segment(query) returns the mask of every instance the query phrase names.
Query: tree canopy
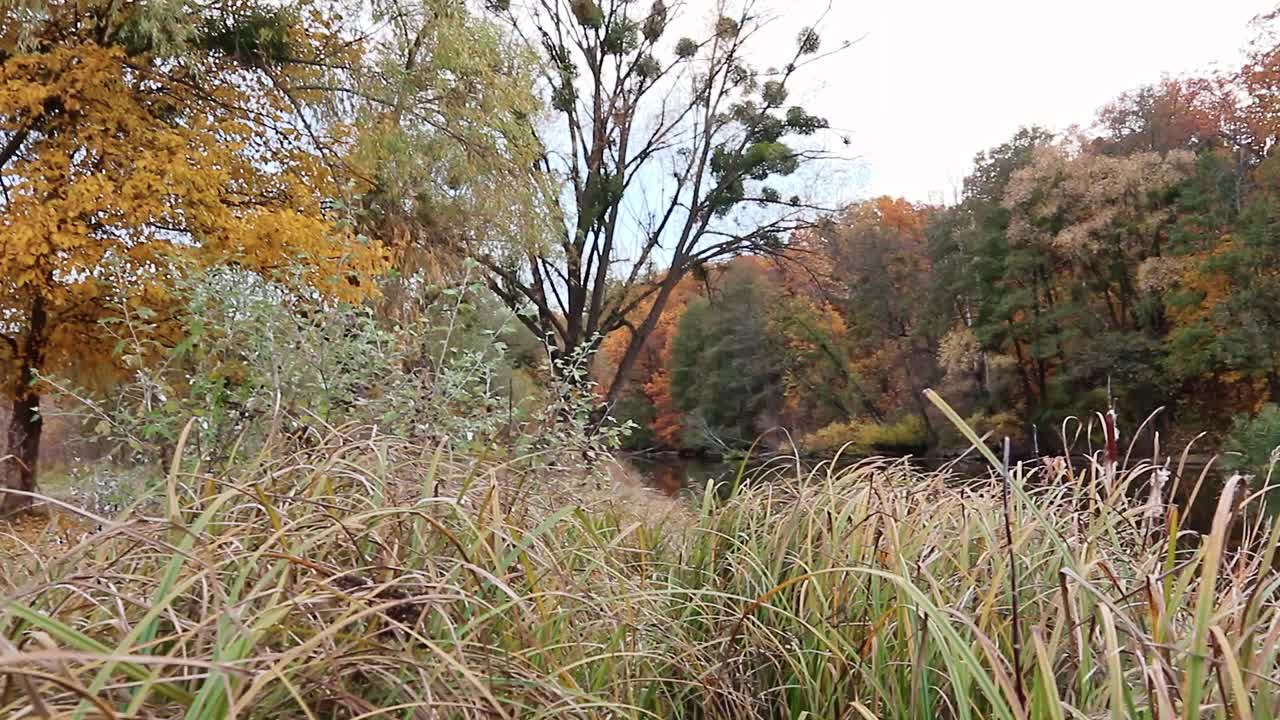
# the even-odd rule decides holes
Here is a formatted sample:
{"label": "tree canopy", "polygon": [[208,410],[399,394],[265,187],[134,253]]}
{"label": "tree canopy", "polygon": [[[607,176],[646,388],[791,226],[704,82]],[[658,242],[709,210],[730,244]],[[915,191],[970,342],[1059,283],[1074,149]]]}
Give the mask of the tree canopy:
{"label": "tree canopy", "polygon": [[0,12],[0,26],[7,29],[0,50],[0,236],[0,369],[13,412],[8,438],[16,459],[11,486],[29,487],[40,433],[38,374],[59,372],[76,363],[111,361],[113,339],[103,320],[132,313],[161,335],[172,275],[192,266],[225,264],[287,282],[291,268],[301,268],[301,283],[337,298],[360,299],[376,291],[371,279],[385,263],[379,243],[358,239],[329,206],[341,197],[305,105],[307,97],[280,91],[281,78],[304,69],[332,40],[322,14],[310,20],[297,8],[287,10],[265,3],[160,3],[103,1],[10,5]]}
{"label": "tree canopy", "polygon": [[[542,171],[561,184],[548,200],[554,225],[548,246],[495,252],[473,243],[470,254],[488,270],[491,288],[513,308],[531,308],[523,317],[530,330],[550,343],[558,358],[594,353],[602,337],[624,328],[631,334],[613,377],[604,381],[610,401],[615,400],[682,278],[704,264],[748,252],[767,253],[781,249],[791,232],[812,222],[808,198],[784,191],[786,179],[826,153],[803,140],[827,128],[827,122],[788,100],[791,82],[804,66],[820,57],[821,39],[813,28],[800,32],[789,60],[781,67],[758,67],[755,47],[764,12],[752,2],[719,5],[718,17],[694,37],[672,37],[682,4],[617,0],[605,4],[559,0],[525,7],[492,2],[495,13],[542,56],[540,89],[552,111],[553,122],[529,127],[540,143]],[[642,306],[649,308],[642,318],[634,312]]]}

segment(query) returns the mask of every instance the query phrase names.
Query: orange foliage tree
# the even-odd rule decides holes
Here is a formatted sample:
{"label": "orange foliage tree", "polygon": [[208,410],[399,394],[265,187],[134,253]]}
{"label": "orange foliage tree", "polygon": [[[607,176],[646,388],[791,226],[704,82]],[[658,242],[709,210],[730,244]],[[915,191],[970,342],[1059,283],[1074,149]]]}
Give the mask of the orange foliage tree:
{"label": "orange foliage tree", "polygon": [[[860,416],[879,422],[897,411],[933,373],[934,342],[926,331],[924,305],[930,268],[924,234],[928,210],[898,199],[882,198],[851,206],[820,229],[797,233],[782,251],[768,257],[747,255],[706,267],[702,272],[682,278],[626,379],[632,389],[622,401],[637,400],[646,412],[630,412],[631,418],[647,426],[646,438],[663,446],[678,447],[685,443],[686,420],[672,389],[673,349],[681,319],[692,301],[704,297],[715,307],[736,282],[754,282],[766,299],[766,333],[778,342],[774,368],[781,378],[779,417],[759,419],[764,425],[781,425],[796,431],[813,431],[827,424]],[[599,376],[607,380],[616,370],[631,338],[626,328],[607,336],[601,346]],[[651,309],[644,303],[635,309],[637,320]],[[706,373],[721,371],[708,366]]]}
{"label": "orange foliage tree", "polygon": [[1096,150],[1109,155],[1125,155],[1137,152],[1162,152],[1181,149],[1202,149],[1216,144],[1222,133],[1222,116],[1231,108],[1231,95],[1224,90],[1221,82],[1205,78],[1179,79],[1167,78],[1156,84],[1145,86],[1123,93],[1100,110],[1095,123],[1101,134],[1091,142]]}
{"label": "orange foliage tree", "polygon": [[[630,385],[629,394],[652,407],[652,417],[640,418],[646,421],[656,442],[669,447],[680,446],[683,429],[680,412],[671,393],[670,365],[673,341],[681,318],[691,301],[705,293],[709,279],[705,273],[689,274],[681,279],[663,309],[653,330],[645,340],[626,380]],[[611,378],[621,362],[631,340],[632,327],[626,326],[603,339],[597,363],[602,375],[606,380]],[[636,307],[628,323],[632,325],[650,313],[650,299]]]}
{"label": "orange foliage tree", "polygon": [[[366,296],[384,260],[381,249],[343,232],[325,210],[327,199],[336,196],[335,181],[320,157],[318,128],[307,122],[301,99],[277,90],[289,57],[305,56],[324,42],[322,28],[311,32],[282,10],[249,2],[166,4],[176,14],[154,17],[155,4],[80,0],[0,10],[0,161],[0,238],[0,374],[13,407],[0,474],[0,489],[33,490],[41,431],[39,374],[59,372],[78,359],[110,356],[112,347],[101,322],[126,310],[162,319],[176,268],[230,264],[266,276],[297,267],[308,286],[343,298]],[[6,493],[0,513],[23,505],[27,497]]]}
{"label": "orange foliage tree", "polygon": [[932,280],[932,267],[925,235],[930,209],[901,199],[881,197],[850,206],[820,237],[820,249],[829,259],[832,275],[830,293],[844,315],[853,342],[846,377],[865,384],[855,387],[866,410],[874,418],[892,414],[904,406],[913,408],[927,424],[921,391],[935,378],[938,328],[933,326],[928,309],[928,297]]}
{"label": "orange foliage tree", "polygon": [[1280,137],[1280,8],[1255,19],[1258,33],[1248,51],[1247,61],[1231,79],[1232,90],[1247,100],[1231,107],[1232,112],[1223,114],[1224,124],[1230,131],[1234,146],[1248,153],[1256,162],[1266,157]]}
{"label": "orange foliage tree", "polygon": [[[864,413],[876,420],[883,419],[874,403],[868,401],[852,366],[852,339],[841,308],[835,301],[831,256],[824,251],[814,233],[802,233],[794,237],[786,250],[770,258],[746,255],[710,266],[681,280],[627,378],[629,389],[619,401],[621,414],[646,426],[638,444],[654,443],[666,447],[681,447],[686,441],[686,419],[672,388],[673,348],[681,321],[693,300],[706,299],[713,305],[722,303],[735,282],[754,282],[767,299],[767,333],[778,341],[776,367],[782,378],[780,417],[768,421],[792,429],[811,430],[833,421]],[[631,337],[625,328],[603,339],[596,374],[605,380],[612,377]],[[636,309],[638,319],[650,310],[644,303]],[[705,372],[712,373],[720,369],[708,367]]]}

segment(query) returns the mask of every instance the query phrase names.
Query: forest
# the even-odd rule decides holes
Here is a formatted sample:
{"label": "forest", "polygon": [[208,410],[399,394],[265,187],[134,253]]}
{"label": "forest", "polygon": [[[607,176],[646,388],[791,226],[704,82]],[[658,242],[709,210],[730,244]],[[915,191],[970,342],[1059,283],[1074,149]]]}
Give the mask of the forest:
{"label": "forest", "polygon": [[[688,274],[667,304],[614,410],[642,428],[630,440],[636,447],[744,447],[763,434],[788,429],[792,437],[773,442],[819,453],[851,443],[863,450],[916,449],[947,441],[947,432],[921,393],[935,387],[964,411],[973,427],[1013,438],[1028,450],[1034,438],[1052,448],[1064,418],[1086,418],[1113,408],[1132,428],[1151,416],[1164,435],[1182,441],[1205,429],[1239,442],[1258,433],[1275,441],[1277,382],[1275,267],[1277,192],[1268,106],[1275,98],[1275,48],[1263,48],[1232,77],[1164,79],[1121,95],[1084,126],[1058,135],[1034,126],[979,154],[955,204],[934,207],[886,197],[859,201],[793,235],[778,253],[745,255]],[[601,362],[613,369],[630,337],[605,337]]]}
{"label": "forest", "polygon": [[[181,344],[172,291],[179,276],[230,265],[267,283],[369,308],[388,331],[421,314],[443,288],[480,284],[488,319],[513,347],[509,405],[574,374],[600,398],[594,421],[627,425],[626,447],[724,453],[762,446],[820,456],[848,446],[864,453],[945,451],[963,443],[921,395],[935,387],[980,431],[1011,438],[1021,453],[1062,446],[1061,424],[1113,410],[1131,427],[1143,423],[1177,443],[1203,432],[1258,462],[1268,441],[1280,442],[1280,350],[1275,345],[1280,289],[1271,279],[1278,176],[1271,165],[1279,59],[1270,17],[1259,18],[1246,65],[1201,77],[1153,78],[1062,133],[1031,127],[980,153],[953,204],[932,206],[885,197],[832,205],[837,193],[814,191],[824,167],[847,161],[827,120],[788,102],[790,84],[814,62],[844,62],[851,48],[824,46],[818,30],[805,27],[783,67],[753,67],[753,40],[765,14],[724,15],[704,36],[668,38],[666,6],[615,8],[619,21],[587,2],[517,18],[511,8],[422,3],[375,5],[373,26],[318,1],[295,7],[213,6],[184,19],[141,4],[103,10],[56,3],[9,9],[5,77],[5,350],[9,452],[33,469],[40,453],[42,376],[107,393],[131,368]],[[110,326],[131,313],[147,326],[126,353]],[[559,68],[533,62],[538,45]],[[522,21],[533,20],[542,40],[529,38]]]}
{"label": "forest", "polygon": [[[747,0],[0,0],[0,718],[545,718],[1244,719],[1280,713],[1280,507],[1273,484],[1280,428],[1280,8],[1256,16],[1238,63],[1196,74],[1154,77],[1062,128],[1026,126],[975,159],[948,203],[871,196],[847,178],[865,140],[814,109],[812,76],[871,72],[852,31],[829,21],[833,4]],[[722,476],[662,493],[636,469],[645,451],[731,460]]]}

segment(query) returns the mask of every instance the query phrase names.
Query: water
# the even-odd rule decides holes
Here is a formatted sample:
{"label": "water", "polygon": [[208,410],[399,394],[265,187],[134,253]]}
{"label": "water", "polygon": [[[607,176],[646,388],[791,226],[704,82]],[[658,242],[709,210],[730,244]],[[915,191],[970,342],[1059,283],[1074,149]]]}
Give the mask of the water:
{"label": "water", "polygon": [[675,496],[685,492],[701,493],[708,484],[732,480],[739,468],[739,464],[709,459],[684,457],[674,454],[625,454],[618,458],[623,467],[647,485],[669,496]]}
{"label": "water", "polygon": [[[627,474],[649,486],[671,496],[689,492],[700,494],[709,482],[730,482],[740,470],[740,462],[681,456],[675,453],[645,454],[618,454],[619,463]],[[990,467],[976,452],[960,460],[924,457],[910,457],[908,462],[924,471],[936,470],[948,465],[953,466],[958,476],[985,477],[990,473]],[[1209,462],[1210,455],[1194,455],[1187,458],[1182,484],[1189,486],[1194,484]],[[1086,456],[1073,457],[1074,466],[1079,473],[1090,464]],[[840,461],[843,467],[868,459],[860,456],[846,456]],[[772,467],[778,467],[777,463],[789,463],[794,461],[780,458],[773,461]],[[747,472],[760,467],[761,463],[750,463]],[[1130,468],[1143,460],[1130,457]],[[1170,470],[1176,469],[1178,457],[1170,461]],[[802,461],[804,471],[811,468],[814,463]],[[1218,476],[1219,472],[1210,472],[1211,476]]]}
{"label": "water", "polygon": [[[669,496],[700,498],[709,484],[722,485],[726,490],[739,471],[740,463],[679,456],[675,454],[623,454],[618,457],[620,468],[625,474]],[[1207,475],[1203,490],[1196,494],[1193,503],[1190,493],[1211,458],[1206,455],[1194,455],[1188,458],[1181,481],[1176,483],[1177,495],[1171,500],[1182,509],[1184,528],[1202,531],[1207,529],[1225,475],[1216,464]],[[924,470],[935,470],[947,464],[954,464],[957,479],[985,477],[992,471],[980,457],[974,454],[959,462],[933,458],[910,458],[909,462]],[[1089,461],[1084,455],[1072,459],[1078,474],[1088,467]],[[843,464],[852,464],[866,458],[850,457]],[[1170,470],[1176,470],[1178,456],[1170,461]],[[1141,459],[1133,456],[1130,460],[1130,467],[1136,466]],[[1135,485],[1132,491],[1137,495],[1146,491]],[[781,458],[774,463],[785,462]]]}
{"label": "water", "polygon": [[[672,453],[656,454],[622,454],[617,458],[627,472],[645,484],[669,496],[684,494],[694,494],[700,496],[709,483],[727,483],[732,481],[740,470],[741,462],[682,456]],[[977,476],[986,475],[988,468],[981,458],[974,456],[957,462],[958,471]],[[953,461],[940,459],[911,457],[908,462],[924,470],[935,470]],[[848,466],[868,458],[860,456],[842,456],[841,465]],[[775,468],[781,467],[783,463],[795,463],[791,459],[778,458],[769,466]],[[808,470],[814,464],[802,460],[802,470]],[[761,467],[761,463],[749,463],[748,474],[753,469]]]}

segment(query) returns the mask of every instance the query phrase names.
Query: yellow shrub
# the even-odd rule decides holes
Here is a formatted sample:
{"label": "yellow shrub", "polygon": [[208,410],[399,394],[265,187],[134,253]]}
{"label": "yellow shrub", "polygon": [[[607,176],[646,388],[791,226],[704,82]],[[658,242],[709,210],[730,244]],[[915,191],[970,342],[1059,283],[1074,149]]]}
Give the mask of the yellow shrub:
{"label": "yellow shrub", "polygon": [[916,415],[906,415],[893,422],[881,423],[866,419],[856,419],[844,422],[835,422],[802,438],[802,445],[807,451],[815,453],[833,453],[847,447],[846,451],[869,453],[877,449],[914,448],[926,444],[927,436],[922,419]]}

